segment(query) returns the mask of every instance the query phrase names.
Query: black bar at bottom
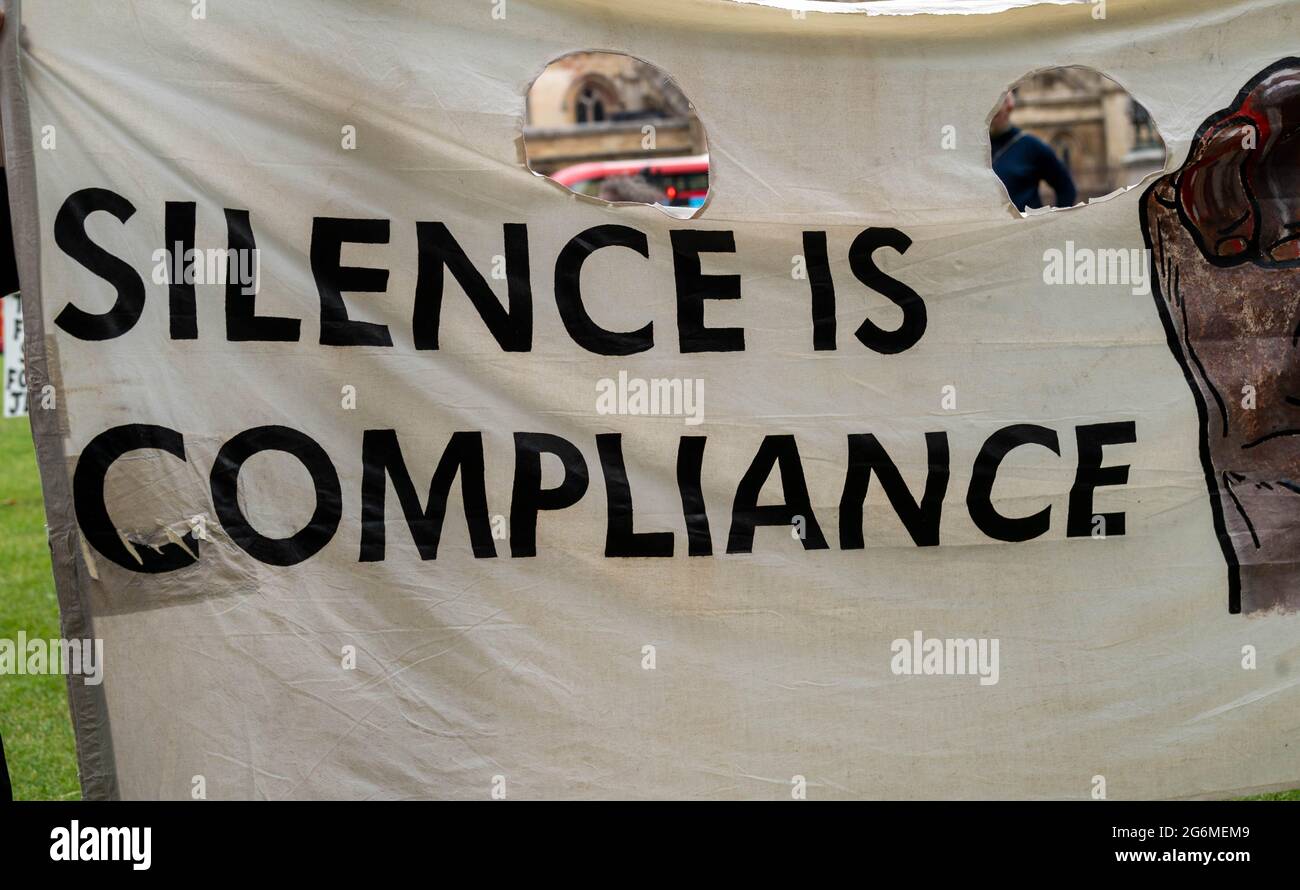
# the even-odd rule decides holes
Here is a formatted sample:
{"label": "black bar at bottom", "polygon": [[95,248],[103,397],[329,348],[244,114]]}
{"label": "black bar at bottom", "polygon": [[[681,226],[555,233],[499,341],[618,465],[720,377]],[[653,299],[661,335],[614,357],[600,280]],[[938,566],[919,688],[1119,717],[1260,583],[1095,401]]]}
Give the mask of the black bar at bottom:
{"label": "black bar at bottom", "polygon": [[[17,803],[0,808],[0,850],[6,877],[33,869],[52,875],[62,872],[204,876],[322,876],[333,885],[345,875],[372,876],[429,868],[428,880],[453,878],[463,867],[486,876],[521,866],[535,878],[552,871],[561,875],[603,874],[619,883],[697,879],[702,871],[729,875],[786,868],[829,879],[828,865],[847,863],[862,877],[883,866],[919,869],[929,878],[945,873],[984,874],[1068,875],[1100,868],[1151,872],[1171,867],[1208,869],[1218,874],[1259,865],[1292,870],[1298,811],[1285,802],[1153,803],[1108,802],[866,803],[532,803],[501,801],[470,803],[194,803]],[[146,834],[103,829],[148,829],[148,869],[143,869]],[[118,859],[86,861],[89,854],[112,855],[116,844]],[[79,842],[75,861],[69,845],[74,832]]]}

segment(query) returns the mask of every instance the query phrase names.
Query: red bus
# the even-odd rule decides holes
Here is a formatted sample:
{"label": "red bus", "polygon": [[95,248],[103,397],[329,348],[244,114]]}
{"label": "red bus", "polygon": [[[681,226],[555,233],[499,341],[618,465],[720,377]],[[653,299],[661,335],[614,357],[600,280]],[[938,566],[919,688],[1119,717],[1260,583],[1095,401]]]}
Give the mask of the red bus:
{"label": "red bus", "polygon": [[608,178],[623,176],[638,176],[654,187],[662,191],[665,199],[658,203],[676,207],[701,207],[709,189],[709,164],[707,155],[684,157],[648,158],[608,161],[584,162],[564,168],[551,174],[550,178],[580,194],[596,197],[600,196],[602,183]]}

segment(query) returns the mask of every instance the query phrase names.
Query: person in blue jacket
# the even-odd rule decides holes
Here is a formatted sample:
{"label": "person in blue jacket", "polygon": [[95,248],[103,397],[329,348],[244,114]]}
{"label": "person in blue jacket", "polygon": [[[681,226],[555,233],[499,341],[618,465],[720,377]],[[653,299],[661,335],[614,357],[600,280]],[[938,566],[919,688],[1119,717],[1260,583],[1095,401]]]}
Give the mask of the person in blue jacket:
{"label": "person in blue jacket", "polygon": [[990,124],[993,170],[1005,186],[1013,205],[1022,212],[1028,208],[1038,208],[1044,206],[1039,193],[1040,182],[1046,182],[1055,194],[1054,207],[1071,207],[1077,200],[1077,191],[1069,171],[1049,145],[1031,134],[1011,125],[1010,116],[1015,104],[1013,92],[1007,92]]}

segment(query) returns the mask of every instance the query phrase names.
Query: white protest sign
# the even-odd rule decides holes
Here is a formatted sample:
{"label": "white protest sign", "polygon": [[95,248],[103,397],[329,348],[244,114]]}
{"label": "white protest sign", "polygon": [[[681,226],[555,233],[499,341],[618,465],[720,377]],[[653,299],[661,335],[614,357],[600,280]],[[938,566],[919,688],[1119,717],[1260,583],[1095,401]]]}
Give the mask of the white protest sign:
{"label": "white protest sign", "polygon": [[3,297],[3,414],[5,418],[24,416],[28,413],[27,404],[27,388],[23,344],[23,321],[21,301],[18,293]]}

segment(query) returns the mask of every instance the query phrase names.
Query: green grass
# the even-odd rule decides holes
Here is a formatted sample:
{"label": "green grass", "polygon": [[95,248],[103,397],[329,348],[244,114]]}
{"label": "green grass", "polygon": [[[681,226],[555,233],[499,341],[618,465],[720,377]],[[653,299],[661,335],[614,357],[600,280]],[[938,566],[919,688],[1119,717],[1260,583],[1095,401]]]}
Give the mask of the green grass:
{"label": "green grass", "polygon": [[[45,530],[44,509],[30,428],[26,418],[0,419],[0,638],[14,640],[21,629],[30,638],[52,639],[59,637],[59,615]],[[80,797],[73,736],[64,677],[60,675],[22,675],[0,674],[0,728],[15,799],[67,799]]]}
{"label": "green grass", "polygon": [[1287,791],[1271,793],[1243,798],[1245,800],[1260,800],[1293,801],[1300,801],[1300,789]]}
{"label": "green grass", "polygon": [[[15,639],[20,629],[30,638],[50,639],[59,637],[59,619],[44,521],[44,510],[30,429],[26,419],[0,419],[0,639]],[[3,740],[15,799],[67,799],[80,797],[74,745],[64,677],[53,675],[34,676],[0,675],[0,736]],[[1245,798],[1249,800],[1300,800],[1300,789]]]}

